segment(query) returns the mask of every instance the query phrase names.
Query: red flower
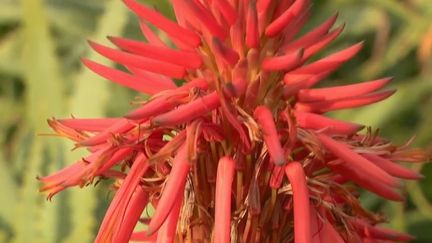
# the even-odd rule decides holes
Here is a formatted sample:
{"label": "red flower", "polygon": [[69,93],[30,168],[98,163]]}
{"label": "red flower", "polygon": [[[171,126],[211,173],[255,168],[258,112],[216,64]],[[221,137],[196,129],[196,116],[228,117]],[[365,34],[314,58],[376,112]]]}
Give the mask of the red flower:
{"label": "red flower", "polygon": [[[95,242],[126,242],[132,240],[167,242],[264,242],[349,242],[408,241],[410,236],[377,227],[384,219],[362,208],[358,200],[359,189],[363,188],[389,200],[404,200],[399,191],[400,179],[420,179],[420,175],[399,165],[396,161],[419,162],[425,159],[423,152],[393,145],[370,131],[360,135],[363,126],[326,117],[326,112],[371,104],[389,98],[395,91],[379,91],[391,80],[387,78],[352,85],[324,88],[312,88],[360,51],[362,42],[316,61],[310,61],[311,57],[328,45],[341,33],[343,26],[332,29],[337,16],[332,17],[301,37],[296,37],[309,16],[310,3],[306,0],[171,0],[178,22],[171,21],[156,11],[133,0],[125,0],[125,4],[141,19],[141,29],[148,42],[109,37],[117,49],[90,42],[91,47],[100,54],[124,66],[128,71],[121,71],[87,60],[82,62],[97,74],[134,90],[152,95],[150,99],[123,117],[104,119],[74,119],[50,120],[49,124],[58,134],[75,141],[77,147],[84,147],[90,152],[89,156],[50,176],[39,178],[43,184],[41,190],[47,192],[49,197],[68,187],[89,185],[97,178],[114,178],[118,188],[101,226]],[[169,44],[162,41],[148,25],[156,26],[169,37]],[[141,218],[142,212],[149,204],[157,209],[151,219]],[[132,232],[138,222],[147,224],[147,231]],[[183,79],[185,83],[178,88],[172,79]]]}

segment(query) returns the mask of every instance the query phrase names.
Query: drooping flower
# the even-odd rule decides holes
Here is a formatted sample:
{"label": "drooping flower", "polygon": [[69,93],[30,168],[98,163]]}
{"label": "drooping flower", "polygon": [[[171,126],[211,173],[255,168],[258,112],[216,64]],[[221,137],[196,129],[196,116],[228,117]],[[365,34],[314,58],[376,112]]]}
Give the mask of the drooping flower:
{"label": "drooping flower", "polygon": [[[349,85],[320,88],[313,88],[360,51],[362,42],[315,61],[309,59],[327,46],[341,33],[343,26],[334,28],[336,14],[302,36],[297,35],[307,21],[311,4],[306,0],[171,0],[177,21],[170,20],[151,8],[132,0],[124,0],[125,4],[138,16],[146,42],[114,37],[109,38],[117,49],[91,42],[91,47],[100,54],[124,66],[127,71],[119,70],[85,59],[83,64],[101,76],[137,91],[151,95],[150,99],[120,118],[72,119],[49,120],[49,125],[60,135],[75,141],[77,147],[86,148],[91,154],[52,175],[39,178],[43,184],[41,190],[48,193],[49,198],[67,187],[90,185],[95,179],[114,178],[117,190],[96,237],[96,242],[126,242],[130,240],[165,242],[305,242],[380,242],[409,241],[411,236],[378,227],[385,219],[362,208],[358,198],[359,189],[365,189],[389,200],[404,200],[399,191],[401,179],[419,179],[422,175],[401,166],[397,162],[420,162],[425,160],[424,152],[403,146],[399,147],[369,131],[360,133],[364,126],[324,116],[326,112],[369,105],[387,98],[393,94],[394,90],[380,90],[391,81],[387,78]],[[156,27],[169,37],[169,43],[162,41],[150,26]],[[143,210],[151,204],[156,210],[150,219],[144,218]],[[146,230],[134,232],[135,225],[141,223],[146,224]],[[173,80],[184,80],[179,87]]]}

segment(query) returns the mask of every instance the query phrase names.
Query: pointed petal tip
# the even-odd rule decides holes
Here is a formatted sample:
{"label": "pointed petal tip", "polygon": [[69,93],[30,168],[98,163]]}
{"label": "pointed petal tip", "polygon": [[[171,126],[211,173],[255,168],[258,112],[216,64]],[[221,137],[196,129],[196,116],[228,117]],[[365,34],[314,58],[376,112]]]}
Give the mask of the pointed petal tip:
{"label": "pointed petal tip", "polygon": [[115,44],[119,38],[119,37],[109,35],[105,37],[111,42]]}
{"label": "pointed petal tip", "polygon": [[80,62],[87,67],[92,63],[94,62],[90,60],[90,59],[82,57],[81,59],[80,57]]}
{"label": "pointed petal tip", "polygon": [[92,40],[88,39],[86,40],[89,46],[93,49],[97,47],[98,46],[100,45],[96,42]]}

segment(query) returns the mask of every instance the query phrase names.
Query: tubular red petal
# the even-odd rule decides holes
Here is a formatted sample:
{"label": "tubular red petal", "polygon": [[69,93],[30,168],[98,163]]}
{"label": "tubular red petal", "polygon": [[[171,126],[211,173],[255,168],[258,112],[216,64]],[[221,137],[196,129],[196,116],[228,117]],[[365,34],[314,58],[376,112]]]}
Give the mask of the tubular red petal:
{"label": "tubular red petal", "polygon": [[[81,160],[78,161],[48,176],[40,177],[36,178],[44,184],[40,189],[40,191],[44,191],[48,190],[54,186],[56,186],[62,184],[67,179],[85,169],[85,168],[87,164]],[[92,154],[92,155],[86,157],[85,160],[88,161],[92,161],[94,160],[96,155]]]}
{"label": "tubular red petal", "polygon": [[136,90],[136,91],[148,94],[154,94],[164,90],[173,88],[172,86],[161,83],[153,82],[149,80],[142,79],[122,71],[102,65],[87,59],[82,59],[82,63],[88,68],[99,75],[107,79],[129,88]]}
{"label": "tubular red petal", "polygon": [[289,73],[292,74],[315,74],[325,72],[330,72],[335,70],[345,62],[349,60],[357,54],[361,49],[363,45],[363,41],[347,48],[319,60],[310,64],[301,67]]}
{"label": "tubular red petal", "polygon": [[286,10],[292,5],[295,0],[279,0],[277,5],[274,11],[273,18],[274,19],[275,19],[282,15],[285,11]]}
{"label": "tubular red petal", "polygon": [[[267,14],[267,10],[268,10],[272,2],[272,0],[256,0],[255,4],[257,5],[257,10],[259,14]],[[248,0],[250,1],[248,2],[254,2],[252,1]]]}
{"label": "tubular red petal", "polygon": [[267,107],[263,106],[258,106],[254,112],[254,116],[262,131],[263,137],[271,158],[274,163],[279,166],[286,163],[284,152],[280,143],[278,134],[274,120],[271,111]]}
{"label": "tubular red petal", "polygon": [[119,243],[125,243],[129,242],[130,237],[144,209],[147,205],[148,201],[148,197],[147,193],[143,190],[141,186],[138,186],[128,205],[123,219],[121,224],[119,228],[114,233],[114,242]]}
{"label": "tubular red petal", "polygon": [[[244,71],[247,69],[247,65],[244,65],[244,68],[239,67],[239,65],[237,65],[236,69],[233,70],[233,79],[232,86],[229,85],[231,84],[227,84],[227,89],[232,95],[229,97],[240,97],[244,95],[248,86],[247,77],[247,71]],[[238,71],[237,73],[235,72]]]}
{"label": "tubular red petal", "polygon": [[224,157],[219,160],[217,172],[216,186],[215,205],[215,211],[214,242],[227,243],[232,242],[230,241],[231,223],[231,203],[232,185],[234,177],[235,169],[235,162],[229,157]]}
{"label": "tubular red petal", "polygon": [[178,193],[176,200],[175,198],[175,203],[167,218],[157,233],[157,243],[174,243],[176,234],[177,224],[179,220],[179,216],[182,203],[184,197],[183,193]]}
{"label": "tubular red petal", "polygon": [[238,17],[236,12],[232,5],[226,0],[213,0],[214,3],[227,21],[230,25],[232,25],[236,22],[237,18]]}
{"label": "tubular red petal", "polygon": [[230,48],[225,46],[219,39],[215,38],[213,38],[212,45],[213,49],[218,57],[223,59],[226,63],[232,66],[233,66],[238,62],[239,58],[239,56],[237,52]]}
{"label": "tubular red petal", "polygon": [[275,189],[279,189],[283,181],[284,174],[284,170],[285,168],[281,166],[274,166],[270,179],[269,185],[270,187]]}
{"label": "tubular red petal", "polygon": [[326,47],[336,39],[342,32],[345,26],[344,25],[336,29],[320,39],[320,40],[315,43],[311,45],[306,48],[304,56],[304,60],[307,60],[314,55]]}
{"label": "tubular red petal", "polygon": [[92,119],[77,119],[73,118],[71,119],[62,119],[56,120],[59,122],[63,125],[73,129],[81,131],[98,132],[102,130],[104,130],[113,125],[114,123],[119,122],[120,118],[114,118]]}
{"label": "tubular red petal", "polygon": [[351,180],[357,184],[361,187],[374,193],[386,199],[396,201],[404,201],[404,197],[399,193],[389,186],[378,179],[372,176],[366,171],[358,167],[340,160],[336,160],[338,161],[334,161],[327,163],[327,164],[331,170]]}
{"label": "tubular red petal", "polygon": [[127,120],[128,119],[120,119],[120,120],[107,129],[100,133],[86,140],[79,142],[80,145],[87,146],[93,146],[105,143],[113,134],[126,132],[134,127],[135,127],[135,125]]}
{"label": "tubular red petal", "polygon": [[125,116],[126,118],[136,120],[146,120],[153,116],[166,112],[171,110],[180,103],[175,101],[168,100],[163,97],[162,97],[150,101],[141,107],[130,112]]}
{"label": "tubular red petal", "polygon": [[171,110],[179,104],[183,103],[183,99],[187,97],[188,93],[184,92],[192,88],[199,88],[204,90],[208,88],[207,80],[203,79],[195,79],[186,84],[175,89],[172,93],[165,95],[159,96],[155,98],[150,100],[139,108],[136,109],[128,113],[125,117],[129,119],[140,120],[146,120],[149,118]]}
{"label": "tubular red petal", "polygon": [[307,0],[296,0],[284,13],[275,20],[266,28],[265,32],[266,36],[270,37],[274,37],[279,34],[291,23],[293,19],[299,15],[301,15],[306,9],[308,5],[309,1]]}
{"label": "tubular red petal", "polygon": [[294,51],[295,50],[302,48],[306,48],[317,42],[322,39],[322,37],[326,34],[327,34],[330,29],[334,24],[335,23],[338,16],[338,14],[335,14],[328,19],[320,25],[300,38],[292,42],[287,43],[286,45],[281,48],[285,53]]}
{"label": "tubular red petal", "polygon": [[296,110],[308,112],[325,113],[331,111],[359,107],[375,103],[386,99],[392,95],[397,91],[391,90],[389,91],[377,92],[359,96],[341,99],[324,101],[308,102],[304,103],[300,102],[296,104]]}
{"label": "tubular red petal", "polygon": [[186,83],[179,87],[178,86],[179,91],[182,90],[180,91],[188,90],[193,88],[197,88],[203,90],[207,90],[209,85],[208,86],[208,81],[204,78],[196,78]]}
{"label": "tubular red petal", "polygon": [[[83,174],[89,166],[94,163],[101,157],[111,149],[111,145],[107,145],[102,148],[86,157],[66,167],[55,173],[45,177],[38,177],[38,181],[39,179],[43,184],[39,191],[46,191],[49,193],[49,197],[51,197],[58,192],[58,191],[68,187],[78,185],[80,182],[82,176],[83,178]],[[78,177],[78,180],[75,179]]]}
{"label": "tubular red petal", "polygon": [[[128,148],[124,148],[120,149],[110,156],[110,157],[103,160],[97,160],[104,155],[103,154],[111,149],[110,145],[105,147],[100,149],[96,152],[66,167],[55,173],[45,177],[37,177],[43,184],[39,191],[47,191],[50,198],[59,191],[69,187],[79,185],[84,180],[90,180],[97,176],[104,176],[106,172],[129,155],[132,149]],[[95,165],[95,163],[101,163],[101,165]]]}
{"label": "tubular red petal", "polygon": [[178,198],[178,193],[183,193],[186,181],[187,176],[191,167],[190,161],[188,161],[188,150],[186,145],[183,145],[179,150],[175,158],[174,157],[173,165],[171,171],[156,207],[156,210],[148,226],[147,233],[148,236],[152,235],[159,229],[166,219],[171,211],[175,203]]}
{"label": "tubular red petal", "polygon": [[256,5],[252,2],[251,1],[248,5],[247,9],[246,26],[246,39],[245,37],[246,45],[250,48],[258,48],[259,46],[260,37],[259,34],[258,19]]}
{"label": "tubular red petal", "polygon": [[146,157],[141,153],[135,159],[131,168],[120,188],[115,195],[106,213],[100,228],[97,236],[95,242],[113,242],[113,233],[117,229],[122,227],[122,221],[124,217],[131,199],[142,177],[145,173],[149,167]]}
{"label": "tubular red petal", "polygon": [[88,137],[87,135],[77,131],[72,128],[69,127],[64,125],[60,122],[54,118],[47,120],[48,125],[60,136],[62,136],[70,139],[73,141],[77,142],[85,139]]}
{"label": "tubular red petal", "polygon": [[367,94],[383,87],[388,84],[391,80],[391,78],[386,78],[382,79],[376,80],[350,85],[341,86],[325,88],[309,89],[303,89],[298,92],[298,100],[301,102],[309,102],[321,100],[331,100],[336,99],[349,98],[355,96]]}
{"label": "tubular red petal", "polygon": [[311,215],[310,210],[309,193],[306,180],[306,176],[304,172],[303,167],[300,163],[296,162],[291,162],[286,165],[285,170],[288,179],[292,186],[294,206],[294,243],[312,243],[311,221],[310,223]]}
{"label": "tubular red petal", "polygon": [[241,55],[244,56],[241,54],[245,53],[245,41],[246,25],[247,25],[245,17],[245,13],[239,12],[240,15],[238,19],[235,24],[231,27],[229,31],[231,38],[231,48]]}
{"label": "tubular red petal", "polygon": [[[182,7],[185,12],[191,19],[190,21],[197,21],[207,29],[200,29],[204,31],[208,30],[212,35],[216,36],[222,40],[226,40],[225,39],[227,35],[227,31],[222,27],[218,23],[211,12],[199,1],[191,0],[184,0],[176,2]],[[196,20],[192,20],[193,17]]]}
{"label": "tubular red petal", "polygon": [[124,148],[122,148],[120,149],[112,155],[110,159],[103,164],[97,171],[95,174],[97,176],[101,175],[116,165],[121,161],[130,156],[131,152],[132,152],[132,148],[128,147]]}
{"label": "tubular red petal", "polygon": [[298,111],[295,111],[295,115],[297,123],[300,127],[307,129],[319,130],[323,130],[324,133],[330,134],[351,135],[362,129],[364,126],[348,122],[341,121],[316,114]]}
{"label": "tubular red petal", "polygon": [[289,71],[300,65],[302,62],[304,50],[302,49],[301,49],[297,51],[283,56],[272,57],[264,59],[263,63],[262,64],[262,68],[266,71]]}
{"label": "tubular red petal", "polygon": [[154,124],[161,126],[167,126],[171,125],[172,126],[177,125],[183,123],[204,115],[220,106],[220,102],[218,94],[216,92],[212,92],[211,94],[201,97],[187,104],[180,106],[175,110],[170,111],[164,114],[159,115],[155,117],[150,121]]}
{"label": "tubular red petal", "polygon": [[259,91],[260,85],[260,79],[258,79],[249,84],[246,90],[244,101],[244,103],[246,106],[247,108],[249,105],[249,108],[253,109],[253,108],[256,103],[257,95]]}
{"label": "tubular red petal", "polygon": [[160,39],[158,35],[157,35],[148,27],[147,23],[144,22],[146,21],[141,20],[139,24],[140,25],[140,29],[144,36],[150,44],[159,46],[164,47],[166,47],[166,44]]}
{"label": "tubular red petal", "polygon": [[422,179],[423,175],[415,171],[413,171],[398,164],[388,159],[383,158],[377,155],[371,154],[362,154],[363,157],[374,163],[379,167],[391,175],[400,178],[415,180]]}
{"label": "tubular red petal", "polygon": [[284,97],[289,99],[292,95],[293,96],[297,95],[298,91],[302,89],[310,88],[324,79],[331,73],[328,72],[325,72],[321,73],[312,75],[308,74],[291,74],[289,73],[284,76]]}
{"label": "tubular red petal", "polygon": [[200,45],[201,41],[200,37],[197,34],[190,30],[180,26],[176,23],[168,19],[156,11],[142,5],[138,3],[134,0],[124,0],[125,4],[136,14],[154,25],[165,32],[171,37],[176,39],[187,45],[192,47],[196,47]]}
{"label": "tubular red petal", "polygon": [[320,217],[318,217],[318,215],[313,205],[311,205],[310,208],[311,224],[310,229],[311,227],[312,243],[321,243],[320,234],[320,233],[322,230],[323,226],[323,222],[322,222]]}
{"label": "tubular red petal", "polygon": [[147,235],[146,231],[141,231],[139,232],[133,232],[131,236],[130,241],[137,241],[149,243],[155,243],[157,239],[157,234],[154,234],[150,236]]}
{"label": "tubular red petal", "polygon": [[233,111],[228,104],[224,98],[222,101],[221,99],[221,105],[222,111],[228,121],[234,129],[235,131],[238,135],[240,139],[243,151],[249,151],[251,145],[247,135],[238,119],[237,118],[236,111]]}
{"label": "tubular red petal", "polygon": [[162,61],[167,62],[178,65],[188,68],[193,69],[199,68],[202,64],[201,57],[197,53],[189,51],[175,50],[167,47],[163,47],[156,45],[146,44],[142,42],[115,37],[109,37],[110,40],[117,46],[125,50],[138,55]]}
{"label": "tubular red petal", "polygon": [[310,208],[312,227],[313,242],[320,243],[332,242],[333,243],[343,243],[345,242],[339,234],[334,228],[331,223],[319,216],[317,211],[316,210],[312,205]]}
{"label": "tubular red petal", "polygon": [[89,43],[94,50],[107,58],[124,65],[128,65],[146,70],[152,72],[162,74],[170,77],[179,78],[183,78],[186,73],[184,67],[169,63],[148,58],[114,49],[95,43],[90,41]]}
{"label": "tubular red petal", "polygon": [[333,243],[345,243],[345,241],[344,240],[332,225],[330,222],[326,222],[322,224],[322,228],[319,234],[320,238],[322,243],[328,242],[329,241]]}
{"label": "tubular red petal", "polygon": [[373,178],[377,179],[389,186],[399,186],[400,182],[390,175],[385,171],[380,168],[373,163],[363,157],[352,150],[346,145],[333,139],[328,136],[324,134],[316,134],[317,137],[322,144],[333,154],[337,157],[346,162],[352,165],[356,168],[362,172],[367,173],[362,176],[367,177],[371,180]]}
{"label": "tubular red petal", "polygon": [[364,236],[376,239],[386,240],[397,241],[410,241],[415,240],[415,237],[414,237],[410,235],[398,232],[392,230],[374,226],[361,219],[351,218],[349,222]]}
{"label": "tubular red petal", "polygon": [[173,89],[177,88],[177,87],[174,81],[170,78],[164,75],[159,74],[151,72],[138,68],[130,66],[127,66],[127,68],[133,75],[142,80],[146,80],[149,82],[160,84],[163,84],[163,86],[170,87],[172,87],[168,89]]}
{"label": "tubular red petal", "polygon": [[170,157],[171,157],[173,153],[179,149],[184,143],[186,139],[186,132],[187,131],[183,130],[182,131],[178,133],[175,137],[165,144],[164,146],[160,148],[158,152],[151,157],[150,160],[155,162],[163,160],[165,160]]}
{"label": "tubular red petal", "polygon": [[292,20],[292,24],[288,25],[284,31],[283,38],[281,45],[282,46],[284,46],[292,42],[293,40],[299,33],[308,21],[310,15],[309,10],[306,10],[305,12],[297,16]]}
{"label": "tubular red petal", "polygon": [[151,100],[140,107],[128,113],[125,117],[129,119],[138,120],[146,120],[151,117],[155,116],[173,109],[176,106],[182,103],[181,99],[188,94],[184,93],[183,95],[181,92],[194,88],[197,88],[205,90],[208,88],[208,84],[206,80],[199,78],[200,79],[195,79],[177,88],[174,92],[178,92],[179,93],[169,96],[161,96]]}

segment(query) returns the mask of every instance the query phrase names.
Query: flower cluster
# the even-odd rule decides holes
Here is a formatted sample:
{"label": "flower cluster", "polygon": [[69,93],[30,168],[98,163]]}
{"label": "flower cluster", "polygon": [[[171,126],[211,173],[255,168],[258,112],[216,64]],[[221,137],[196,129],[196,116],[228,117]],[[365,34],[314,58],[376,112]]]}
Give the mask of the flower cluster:
{"label": "flower cluster", "polygon": [[[331,43],[343,31],[343,26],[332,28],[338,16],[332,16],[302,36],[298,35],[308,18],[311,5],[308,0],[171,0],[177,22],[134,0],[123,1],[140,19],[140,26],[146,42],[114,37],[109,38],[118,49],[90,42],[91,47],[101,55],[122,65],[125,69],[119,70],[88,60],[83,60],[84,65],[103,77],[152,97],[121,118],[93,119],[50,119],[49,124],[58,134],[74,141],[77,147],[88,149],[90,155],[52,175],[39,178],[43,185],[41,189],[51,197],[65,188],[88,185],[99,179],[112,179],[116,192],[97,235],[96,242],[126,242],[130,240],[166,242],[294,242],[298,243],[325,242],[390,242],[411,240],[411,236],[379,227],[385,218],[363,209],[358,200],[359,190],[365,189],[389,200],[402,201],[403,197],[398,190],[402,179],[418,179],[422,176],[403,167],[395,162],[420,162],[426,159],[422,151],[394,145],[370,130],[360,133],[364,126],[327,117],[326,112],[369,105],[387,98],[393,94],[394,90],[381,90],[391,79],[387,78],[349,85],[320,88],[313,88],[360,51],[362,42],[311,62],[313,56]],[[151,218],[145,218],[142,211],[150,205],[156,209]],[[152,27],[159,28],[169,41],[161,40]],[[137,223],[145,224],[146,230],[133,232]]]}

